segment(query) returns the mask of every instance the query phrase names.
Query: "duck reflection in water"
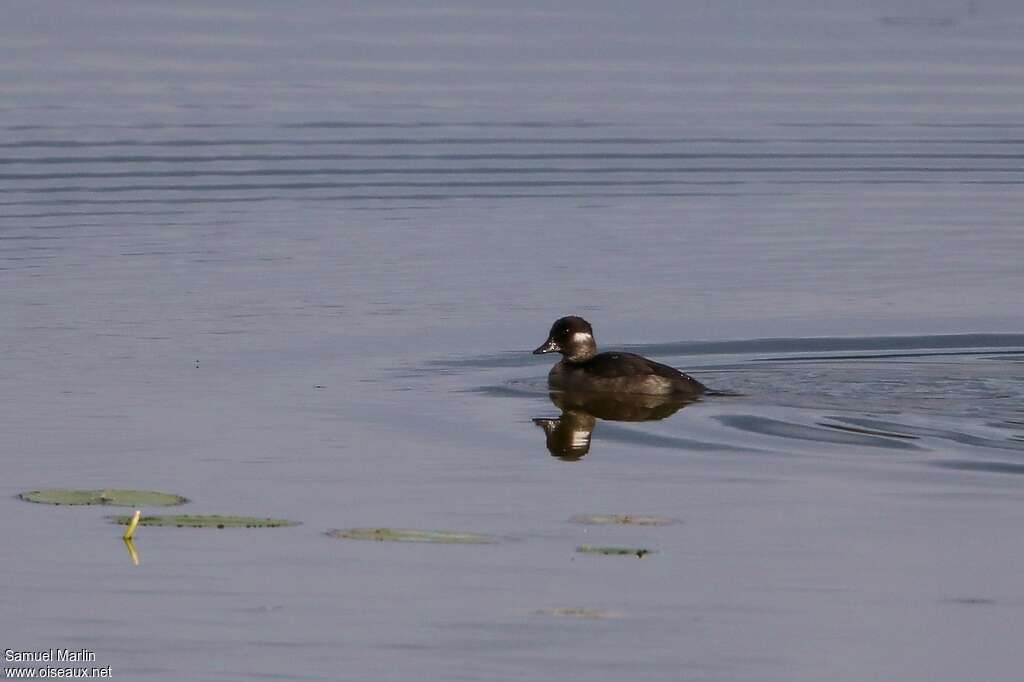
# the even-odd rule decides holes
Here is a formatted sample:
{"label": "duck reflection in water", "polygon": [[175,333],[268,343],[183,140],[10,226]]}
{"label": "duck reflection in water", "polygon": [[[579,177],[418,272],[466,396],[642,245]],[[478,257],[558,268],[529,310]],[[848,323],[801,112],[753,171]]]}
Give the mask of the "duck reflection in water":
{"label": "duck reflection in water", "polygon": [[697,401],[692,397],[572,392],[551,392],[548,397],[562,412],[558,418],[534,418],[533,423],[545,431],[547,448],[551,455],[564,461],[577,461],[589,453],[592,435],[598,420],[635,422],[660,420],[669,417],[687,405]]}

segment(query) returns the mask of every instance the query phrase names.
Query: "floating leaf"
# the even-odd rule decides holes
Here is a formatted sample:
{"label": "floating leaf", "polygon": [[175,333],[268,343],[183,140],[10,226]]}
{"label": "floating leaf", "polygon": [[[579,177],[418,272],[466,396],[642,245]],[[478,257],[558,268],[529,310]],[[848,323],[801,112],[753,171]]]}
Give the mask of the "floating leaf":
{"label": "floating leaf", "polygon": [[648,526],[666,526],[677,522],[671,517],[644,515],[625,515],[613,514],[607,515],[596,514],[592,515],[577,515],[570,518],[570,522],[591,525],[625,525]]}
{"label": "floating leaf", "polygon": [[400,542],[416,542],[450,544],[487,544],[497,542],[490,536],[461,532],[428,531],[388,528],[353,528],[351,529],[336,529],[328,531],[327,535],[334,538],[346,539]]}
{"label": "floating leaf", "polygon": [[[295,521],[268,518],[233,516],[206,515],[162,515],[158,516],[142,516],[138,524],[142,526],[186,527],[201,528],[243,528],[283,527],[300,525]],[[112,516],[110,520],[121,525],[126,525],[130,523],[132,516]]]}
{"label": "floating leaf", "polygon": [[655,553],[655,550],[643,548],[613,547],[604,547],[587,545],[578,546],[576,552],[587,554],[596,554],[622,556],[632,555],[642,559],[645,555]]}
{"label": "floating leaf", "polygon": [[23,500],[36,503],[59,505],[96,505],[138,507],[172,506],[184,504],[188,501],[185,497],[167,493],[148,491],[116,489],[92,490],[53,489],[23,492],[18,496]]}

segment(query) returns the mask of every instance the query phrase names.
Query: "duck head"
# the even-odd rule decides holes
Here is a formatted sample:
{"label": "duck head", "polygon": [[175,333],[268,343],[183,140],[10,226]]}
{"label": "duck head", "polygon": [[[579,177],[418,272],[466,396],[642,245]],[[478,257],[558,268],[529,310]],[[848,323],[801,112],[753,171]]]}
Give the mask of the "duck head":
{"label": "duck head", "polygon": [[552,352],[560,352],[568,362],[583,362],[597,355],[597,348],[591,325],[581,317],[573,316],[561,317],[554,323],[546,340],[541,346],[534,350],[532,354],[542,354]]}

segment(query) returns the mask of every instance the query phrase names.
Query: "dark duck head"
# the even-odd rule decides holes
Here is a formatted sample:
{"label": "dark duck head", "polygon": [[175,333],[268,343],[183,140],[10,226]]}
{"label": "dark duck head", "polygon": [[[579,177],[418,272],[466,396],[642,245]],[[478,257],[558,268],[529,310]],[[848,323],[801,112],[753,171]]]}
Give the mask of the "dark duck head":
{"label": "dark duck head", "polygon": [[534,350],[532,354],[540,354],[552,352],[560,352],[568,362],[577,363],[584,362],[597,355],[597,348],[591,325],[581,317],[573,316],[569,316],[558,319],[553,325],[547,339],[541,346]]}

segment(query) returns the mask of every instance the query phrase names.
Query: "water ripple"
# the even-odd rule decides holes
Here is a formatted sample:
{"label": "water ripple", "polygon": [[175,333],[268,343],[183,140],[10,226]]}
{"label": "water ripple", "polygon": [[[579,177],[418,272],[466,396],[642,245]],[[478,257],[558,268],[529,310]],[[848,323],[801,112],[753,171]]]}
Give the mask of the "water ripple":
{"label": "water ripple", "polygon": [[833,429],[808,426],[792,422],[751,415],[737,414],[733,415],[721,415],[715,418],[727,426],[755,434],[833,444],[853,445],[864,447],[909,450],[921,449],[917,445],[901,440],[871,435],[866,432],[843,431],[839,432]]}

